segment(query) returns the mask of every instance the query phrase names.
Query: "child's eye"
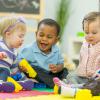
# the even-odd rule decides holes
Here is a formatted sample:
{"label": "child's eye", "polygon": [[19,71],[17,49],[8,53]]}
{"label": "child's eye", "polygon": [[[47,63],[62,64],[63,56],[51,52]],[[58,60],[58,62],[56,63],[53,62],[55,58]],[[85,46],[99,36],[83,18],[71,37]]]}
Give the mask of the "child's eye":
{"label": "child's eye", "polygon": [[93,34],[96,34],[98,32],[93,32]]}
{"label": "child's eye", "polygon": [[45,35],[42,33],[40,33],[39,36],[42,37]]}
{"label": "child's eye", "polygon": [[54,37],[52,36],[48,36],[49,39],[50,37],[50,39]]}
{"label": "child's eye", "polygon": [[85,34],[90,34],[87,32],[85,32]]}
{"label": "child's eye", "polygon": [[19,38],[23,38],[24,36],[25,35],[20,35]]}

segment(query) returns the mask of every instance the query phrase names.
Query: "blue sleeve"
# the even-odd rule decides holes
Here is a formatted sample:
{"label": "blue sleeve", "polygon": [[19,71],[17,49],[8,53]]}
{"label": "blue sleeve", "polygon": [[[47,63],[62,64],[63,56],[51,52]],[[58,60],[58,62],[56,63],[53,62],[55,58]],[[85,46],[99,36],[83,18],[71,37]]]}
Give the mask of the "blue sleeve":
{"label": "blue sleeve", "polygon": [[28,47],[24,48],[18,53],[17,60],[20,61],[25,58],[25,60],[26,58],[29,62],[32,58],[31,54],[32,56],[32,51],[31,47]]}
{"label": "blue sleeve", "polygon": [[58,64],[64,64],[64,59],[59,49],[58,54]]}

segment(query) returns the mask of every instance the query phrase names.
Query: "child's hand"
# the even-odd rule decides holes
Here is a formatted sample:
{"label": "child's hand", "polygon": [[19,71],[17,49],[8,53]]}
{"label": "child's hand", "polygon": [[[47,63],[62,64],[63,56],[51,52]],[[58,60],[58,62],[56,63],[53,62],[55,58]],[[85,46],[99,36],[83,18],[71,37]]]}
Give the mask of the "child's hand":
{"label": "child's hand", "polygon": [[57,73],[58,72],[57,65],[53,64],[51,64],[50,63],[49,68],[52,73]]}
{"label": "child's hand", "polygon": [[19,67],[22,72],[26,72],[27,74],[27,69],[21,66]]}
{"label": "child's hand", "polygon": [[4,52],[0,52],[0,59],[7,58],[7,54]]}

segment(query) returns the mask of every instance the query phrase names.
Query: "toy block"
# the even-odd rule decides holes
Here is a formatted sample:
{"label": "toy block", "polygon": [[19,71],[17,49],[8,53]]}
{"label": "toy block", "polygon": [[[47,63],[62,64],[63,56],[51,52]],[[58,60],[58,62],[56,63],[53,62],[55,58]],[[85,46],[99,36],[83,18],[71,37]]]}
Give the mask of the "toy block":
{"label": "toy block", "polygon": [[14,79],[10,77],[8,77],[7,80],[7,82],[10,82],[14,84],[15,86],[15,92],[20,92],[18,91],[22,90],[23,87],[16,81]]}
{"label": "toy block", "polygon": [[35,78],[37,74],[36,72],[28,62],[26,59],[22,59],[19,63],[19,67],[20,67],[27,70],[27,72],[29,75],[29,77]]}
{"label": "toy block", "polygon": [[76,91],[76,96],[75,100],[91,100],[92,98],[92,94],[90,90],[86,89],[78,89],[77,93]]}

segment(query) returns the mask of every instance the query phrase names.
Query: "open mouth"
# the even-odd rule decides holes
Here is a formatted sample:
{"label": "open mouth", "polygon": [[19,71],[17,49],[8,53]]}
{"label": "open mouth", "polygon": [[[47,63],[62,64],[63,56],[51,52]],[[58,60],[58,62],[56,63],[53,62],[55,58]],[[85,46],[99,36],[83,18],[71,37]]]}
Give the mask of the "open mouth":
{"label": "open mouth", "polygon": [[48,45],[44,43],[40,43],[41,48],[45,49],[47,46]]}

